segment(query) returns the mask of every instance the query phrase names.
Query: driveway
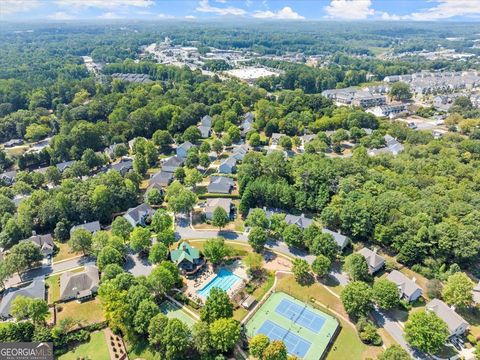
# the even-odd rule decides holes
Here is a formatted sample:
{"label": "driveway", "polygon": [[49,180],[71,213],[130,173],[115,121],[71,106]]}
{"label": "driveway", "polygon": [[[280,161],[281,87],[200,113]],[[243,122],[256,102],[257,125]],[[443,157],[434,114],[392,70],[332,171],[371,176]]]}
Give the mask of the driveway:
{"label": "driveway", "polygon": [[131,250],[129,250],[126,256],[126,260],[124,265],[124,269],[129,272],[136,277],[141,276],[148,276],[151,272],[154,266],[146,258],[140,257],[138,253],[135,253]]}

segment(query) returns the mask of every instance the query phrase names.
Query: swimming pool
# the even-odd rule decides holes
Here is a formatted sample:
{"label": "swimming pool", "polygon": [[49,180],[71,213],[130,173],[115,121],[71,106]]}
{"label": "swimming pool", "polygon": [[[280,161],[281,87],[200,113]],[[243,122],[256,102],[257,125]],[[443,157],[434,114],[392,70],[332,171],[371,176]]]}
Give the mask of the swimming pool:
{"label": "swimming pool", "polygon": [[212,288],[216,287],[221,289],[227,291],[236,283],[240,280],[240,277],[234,274],[230,271],[224,268],[222,268],[212,280],[201,289],[196,292],[205,298],[207,298]]}

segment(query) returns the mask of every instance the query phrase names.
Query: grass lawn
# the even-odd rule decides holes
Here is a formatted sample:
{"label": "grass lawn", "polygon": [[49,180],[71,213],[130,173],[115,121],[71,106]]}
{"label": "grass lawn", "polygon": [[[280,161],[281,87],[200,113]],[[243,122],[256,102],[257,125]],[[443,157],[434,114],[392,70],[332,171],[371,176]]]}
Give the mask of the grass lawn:
{"label": "grass lawn", "polygon": [[134,346],[130,346],[127,351],[129,359],[155,360],[159,358],[155,356],[155,355],[148,347],[148,342],[146,339],[142,342],[137,342]]}
{"label": "grass lawn", "polygon": [[[350,325],[341,319],[337,318],[341,325],[341,330],[331,348],[326,358],[328,360],[361,359],[374,358],[383,351],[381,347],[368,346],[362,343],[357,334],[356,330]],[[344,309],[340,299],[331,294],[323,287],[317,283],[310,286],[302,286],[295,281],[293,275],[288,275],[281,278],[277,283],[277,290],[285,292],[303,301],[312,305],[310,299],[313,298],[327,307],[327,309],[332,309],[346,317],[348,317]],[[323,308],[319,307],[320,310],[330,314],[335,317],[335,314],[331,313]]]}
{"label": "grass lawn", "polygon": [[[260,286],[255,289],[251,295],[258,301],[263,298],[263,297],[267,292],[273,285],[275,277],[274,273],[272,272],[268,272],[267,275],[266,279],[264,281]],[[234,311],[234,319],[240,321],[248,314],[248,310],[242,307],[240,307],[235,310]]]}
{"label": "grass lawn", "polygon": [[80,252],[72,252],[68,243],[65,243],[55,242],[55,244],[58,248],[59,249],[55,256],[54,255],[53,261],[56,262],[70,258],[81,255],[83,254]]}
{"label": "grass lawn", "polygon": [[91,334],[89,343],[84,343],[79,345],[69,352],[63,355],[58,358],[60,360],[76,360],[80,358],[95,360],[110,360],[110,357],[106,341],[104,331],[98,331]]}
{"label": "grass lawn", "polygon": [[100,300],[96,298],[95,299],[81,303],[79,303],[76,301],[71,301],[65,304],[61,304],[63,310],[59,312],[57,310],[57,322],[65,318],[70,317],[82,321],[83,325],[100,322],[105,320],[104,314],[100,304]]}

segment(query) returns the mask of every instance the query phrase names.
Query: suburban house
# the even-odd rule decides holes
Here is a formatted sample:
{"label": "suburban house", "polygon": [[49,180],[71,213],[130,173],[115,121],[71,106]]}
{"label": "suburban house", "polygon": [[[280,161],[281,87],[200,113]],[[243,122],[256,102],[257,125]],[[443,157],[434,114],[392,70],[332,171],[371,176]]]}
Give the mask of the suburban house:
{"label": "suburban house", "polygon": [[187,141],[178,146],[176,149],[176,154],[181,158],[186,158],[188,154],[188,150],[194,147],[194,146],[191,142]]}
{"label": "suburban house", "polygon": [[153,175],[149,181],[149,186],[153,185],[154,184],[158,184],[163,187],[167,187],[171,182],[173,179],[173,173],[162,170],[159,171]]}
{"label": "suburban house", "polygon": [[30,298],[36,298],[44,300],[45,298],[45,282],[44,277],[40,277],[33,280],[32,283],[25,287],[17,289],[16,290],[12,289],[7,290],[2,299],[0,306],[0,318],[6,319],[11,316],[10,312],[10,308],[14,299],[19,296],[22,296]]}
{"label": "suburban house", "polygon": [[201,126],[210,127],[211,129],[212,125],[212,118],[208,115],[206,115],[201,119],[200,124]]}
{"label": "suburban house", "polygon": [[231,157],[235,158],[238,161],[243,161],[243,160],[245,156],[248,152],[248,145],[244,145],[237,146],[233,149]]}
{"label": "suburban house", "polygon": [[166,172],[175,172],[175,170],[179,167],[183,165],[184,160],[178,156],[173,156],[166,160],[162,163],[162,170]]}
{"label": "suburban house", "polygon": [[280,138],[284,136],[285,136],[285,134],[277,133],[273,133],[271,136],[271,145],[278,145],[279,143]]}
{"label": "suburban house", "polygon": [[249,131],[253,130],[254,117],[253,113],[249,112],[244,115],[244,119],[240,126],[242,136],[245,136]]}
{"label": "suburban house", "polygon": [[75,161],[65,161],[67,162],[63,162],[56,164],[56,167],[63,173],[65,170],[73,165]]}
{"label": "suburban house", "polygon": [[110,165],[109,168],[117,171],[123,176],[125,176],[133,167],[133,161],[129,159],[122,159],[120,162],[113,164]]}
{"label": "suburban house", "polygon": [[149,191],[155,189],[159,191],[161,193],[159,194],[164,194],[164,187],[160,184],[156,182],[152,182],[147,188],[144,194],[144,198],[146,199]]}
{"label": "suburban house", "polygon": [[388,117],[392,118],[401,113],[406,111],[407,109],[407,105],[405,104],[400,103],[398,104],[392,104],[386,105],[376,106],[366,111],[376,115],[374,116],[384,117]]}
{"label": "suburban house", "polygon": [[210,178],[210,182],[208,186],[208,193],[229,194],[233,189],[235,185],[234,180],[230,178],[223,176],[211,176]]}
{"label": "suburban house", "polygon": [[287,224],[289,225],[293,224],[298,226],[299,227],[303,230],[304,230],[309,227],[313,223],[313,219],[305,217],[303,213],[299,216],[295,215],[287,214],[284,219]]}
{"label": "suburban house", "polygon": [[12,185],[14,183],[17,173],[16,171],[9,171],[0,174],[0,180],[8,186]]}
{"label": "suburban house", "polygon": [[93,234],[94,233],[101,230],[100,224],[99,221],[94,221],[92,222],[86,223],[74,226],[70,229],[70,235],[72,235],[74,231],[80,228],[84,229],[89,232]]}
{"label": "suburban house", "polygon": [[136,140],[141,138],[142,139],[147,140],[143,137],[137,137],[128,141],[128,146],[130,150],[133,150],[135,145]]}
{"label": "suburban house", "polygon": [[112,160],[116,158],[115,156],[115,152],[117,148],[117,147],[122,146],[126,146],[122,143],[118,144],[115,143],[107,147],[104,151],[107,156]]}
{"label": "suburban house", "polygon": [[306,144],[313,140],[317,138],[317,135],[311,134],[307,134],[300,137],[301,143],[300,147],[302,151],[303,150],[305,149]]}
{"label": "suburban house", "polygon": [[177,249],[170,251],[170,257],[173,262],[177,264],[177,265],[184,274],[189,275],[196,273],[204,264],[204,260],[201,258],[199,250],[193,247],[187,242],[184,241],[179,244]]}
{"label": "suburban house", "polygon": [[421,287],[416,284],[414,280],[410,279],[399,271],[393,270],[387,277],[388,280],[396,284],[400,292],[400,297],[410,302],[412,302],[416,300],[422,295],[422,291]]}
{"label": "suburban house", "polygon": [[211,134],[211,127],[204,126],[202,125],[197,126],[197,127],[200,132],[202,138],[209,138]]}
{"label": "suburban house", "polygon": [[219,173],[230,174],[236,171],[236,164],[237,160],[233,157],[229,157],[222,162],[219,167],[218,170]]}
{"label": "suburban house", "polygon": [[86,265],[84,271],[76,273],[70,271],[63,273],[60,277],[60,299],[63,301],[68,301],[74,299],[80,300],[80,301],[91,298],[97,291],[99,286],[99,269],[94,265]]}
{"label": "suburban house", "polygon": [[332,231],[326,228],[322,228],[322,233],[331,234],[335,242],[339,247],[342,251],[349,243],[349,238],[346,236],[338,232]]}
{"label": "suburban house", "polygon": [[123,216],[133,227],[139,226],[143,226],[147,225],[149,219],[156,211],[147,204],[143,203],[133,208],[129,208]]}
{"label": "suburban house", "polygon": [[438,299],[433,299],[426,305],[426,309],[433,312],[443,320],[447,324],[449,335],[449,337],[456,336],[462,336],[467,330],[469,326],[468,322],[458,315],[455,310],[451,308],[446,304],[442,301]]}
{"label": "suburban house", "polygon": [[213,214],[216,208],[220,207],[224,209],[229,216],[231,213],[232,204],[232,200],[231,199],[223,198],[210,198],[206,200],[206,205],[204,209],[204,213],[207,220],[211,220],[213,218]]}
{"label": "suburban house", "polygon": [[365,247],[358,251],[358,253],[362,255],[365,258],[368,265],[370,275],[371,274],[373,274],[378,271],[383,267],[385,262],[384,259],[375,252]]}
{"label": "suburban house", "polygon": [[30,238],[22,240],[23,241],[27,241],[31,242],[40,248],[40,251],[44,257],[51,255],[52,255],[54,248],[54,243],[53,238],[51,234],[39,235],[37,235],[34,231],[32,235]]}
{"label": "suburban house", "polygon": [[397,155],[403,151],[404,150],[404,146],[394,138],[390,135],[389,136],[388,134],[384,136],[384,141],[385,139],[386,146],[378,149],[372,149],[368,151],[368,155],[373,156],[375,156],[384,153],[386,154]]}
{"label": "suburban house", "polygon": [[25,142],[21,139],[13,139],[8,141],[3,144],[4,148],[8,148],[18,146],[23,144]]}

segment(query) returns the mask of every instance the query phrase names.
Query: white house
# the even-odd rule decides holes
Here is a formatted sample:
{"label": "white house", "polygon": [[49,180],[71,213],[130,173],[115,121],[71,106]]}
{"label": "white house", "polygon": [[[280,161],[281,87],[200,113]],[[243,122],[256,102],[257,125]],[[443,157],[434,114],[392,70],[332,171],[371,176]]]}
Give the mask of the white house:
{"label": "white house", "polygon": [[422,294],[422,289],[416,284],[414,280],[410,279],[402,273],[394,269],[387,277],[388,280],[396,284],[400,292],[400,297],[410,302],[417,300]]}

